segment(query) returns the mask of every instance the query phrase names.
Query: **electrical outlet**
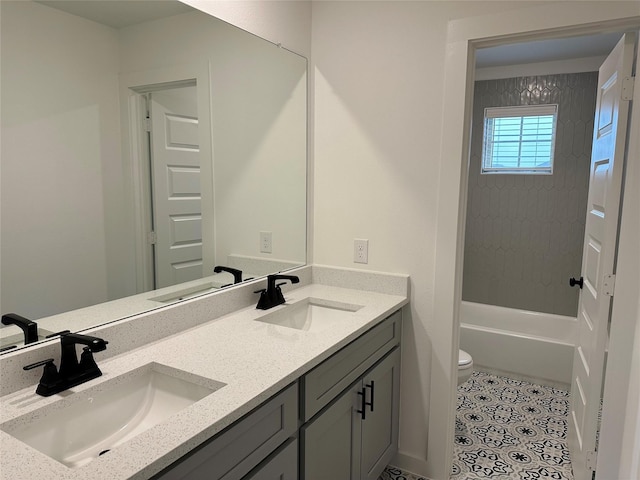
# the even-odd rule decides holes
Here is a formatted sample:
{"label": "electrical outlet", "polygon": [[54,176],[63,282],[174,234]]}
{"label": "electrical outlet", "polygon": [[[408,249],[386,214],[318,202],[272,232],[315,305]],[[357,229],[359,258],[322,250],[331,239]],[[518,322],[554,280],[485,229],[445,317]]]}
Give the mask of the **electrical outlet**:
{"label": "electrical outlet", "polygon": [[272,232],[268,232],[264,231],[265,232],[260,232],[260,252],[263,253],[272,253]]}
{"label": "electrical outlet", "polygon": [[354,239],[354,262],[357,263],[368,264],[368,239]]}

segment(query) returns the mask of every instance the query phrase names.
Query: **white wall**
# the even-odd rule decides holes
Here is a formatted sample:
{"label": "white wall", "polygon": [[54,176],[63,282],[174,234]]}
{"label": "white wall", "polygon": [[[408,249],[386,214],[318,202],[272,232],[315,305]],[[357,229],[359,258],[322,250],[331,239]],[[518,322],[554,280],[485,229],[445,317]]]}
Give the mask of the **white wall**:
{"label": "white wall", "polygon": [[[440,341],[433,328],[443,320],[434,317],[436,207],[438,203],[443,79],[447,22],[452,18],[517,8],[512,2],[317,2],[313,4],[312,57],[315,79],[314,263],[355,267],[352,258],[354,238],[369,238],[369,263],[362,268],[411,274],[411,306],[405,311],[401,404],[400,455],[403,466],[425,475],[433,446],[427,445],[431,392],[430,379],[434,368],[449,371],[449,365],[432,365],[432,344]],[[447,415],[437,408],[431,415]]]}
{"label": "white wall", "polygon": [[306,0],[300,1],[278,0],[179,0],[183,2],[233,25],[295,52],[309,58],[311,53],[311,2]]}
{"label": "white wall", "polygon": [[2,313],[14,311],[27,317],[35,318],[105,301],[109,298],[107,279],[111,252],[107,250],[105,235],[113,234],[113,217],[104,217],[113,192],[104,188],[104,181],[118,171],[119,148],[118,71],[118,48],[116,31],[32,2],[2,2],[2,201]]}

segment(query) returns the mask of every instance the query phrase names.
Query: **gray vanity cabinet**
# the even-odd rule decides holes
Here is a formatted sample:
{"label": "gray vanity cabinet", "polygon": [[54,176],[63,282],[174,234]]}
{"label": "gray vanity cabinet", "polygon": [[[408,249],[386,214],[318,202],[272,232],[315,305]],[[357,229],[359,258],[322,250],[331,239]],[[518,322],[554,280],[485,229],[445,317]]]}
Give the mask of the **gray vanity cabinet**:
{"label": "gray vanity cabinet", "polygon": [[307,480],[376,480],[397,450],[399,397],[401,314],[399,310],[363,334],[298,379],[295,383],[286,388],[238,421],[155,476],[154,480]]}
{"label": "gray vanity cabinet", "polygon": [[302,473],[302,480],[352,480],[365,479],[376,480],[397,450],[400,360],[399,349],[395,348],[374,366],[360,379],[300,430]]}
{"label": "gray vanity cabinet", "polygon": [[300,444],[301,480],[352,480],[369,479],[376,480],[397,449],[399,401],[401,313],[398,311],[326,360],[301,378],[301,417],[304,424],[300,430]]}
{"label": "gray vanity cabinet", "polygon": [[[298,426],[298,386],[296,382],[283,390],[225,430],[179,460],[153,478],[159,480],[239,480],[243,479],[266,480],[270,478],[288,480],[297,480],[297,463],[291,468],[282,464],[291,464],[291,451],[295,452],[295,458],[297,462],[297,449],[294,442],[283,446],[288,439],[295,436]],[[268,473],[280,469],[293,472],[290,476],[281,477],[279,473],[269,477]]]}

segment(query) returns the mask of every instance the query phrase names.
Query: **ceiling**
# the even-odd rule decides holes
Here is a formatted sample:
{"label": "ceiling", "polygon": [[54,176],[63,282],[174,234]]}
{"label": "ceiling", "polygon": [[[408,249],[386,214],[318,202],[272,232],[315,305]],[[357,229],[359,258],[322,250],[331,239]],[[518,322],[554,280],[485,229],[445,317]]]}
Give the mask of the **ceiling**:
{"label": "ceiling", "polygon": [[563,60],[600,56],[604,57],[609,54],[622,35],[620,32],[611,34],[604,34],[538,41],[505,45],[490,48],[480,49],[476,52],[476,68],[482,68]]}
{"label": "ceiling", "polygon": [[[621,36],[621,33],[613,33],[520,43],[480,49],[476,53],[476,68],[495,67],[600,56],[605,57],[613,48]],[[192,11],[192,7],[175,0],[35,0],[39,3],[115,28],[120,28],[187,12]]]}
{"label": "ceiling", "polygon": [[145,22],[192,11],[192,7],[175,0],[92,0],[88,1],[68,0],[36,0],[38,3],[112,27],[116,29]]}

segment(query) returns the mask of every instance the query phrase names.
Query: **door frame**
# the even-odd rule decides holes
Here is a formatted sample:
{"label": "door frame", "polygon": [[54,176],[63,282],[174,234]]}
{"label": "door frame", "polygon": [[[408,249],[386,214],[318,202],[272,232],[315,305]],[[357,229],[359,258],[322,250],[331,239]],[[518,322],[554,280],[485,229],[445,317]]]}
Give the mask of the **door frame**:
{"label": "door frame", "polygon": [[[640,6],[631,2],[613,5],[606,1],[583,7],[567,4],[546,5],[518,10],[480,17],[466,18],[449,22],[446,50],[442,123],[441,163],[437,212],[434,315],[439,321],[433,322],[428,444],[426,472],[430,478],[448,478],[452,463],[455,416],[456,381],[459,338],[459,315],[462,287],[462,272],[474,75],[476,49],[519,42],[640,29]],[[633,223],[632,214],[623,202],[623,211],[618,275],[624,275],[629,281],[626,290],[636,294],[614,296],[614,317],[618,306],[620,313],[612,325],[611,341],[617,338],[613,331],[635,329],[637,320],[637,293],[640,289],[637,275],[629,271],[623,272],[625,266],[630,270],[637,255],[626,238],[634,236],[633,228],[625,230],[625,224]],[[625,383],[617,381],[615,385],[606,384],[602,431],[606,429],[609,416],[616,421],[608,402]],[[601,442],[600,463],[615,469],[619,464],[618,453]],[[611,345],[609,349],[620,348],[615,356],[628,363],[634,343]],[[635,108],[630,123],[630,129],[640,129],[640,108]],[[628,158],[640,157],[640,141],[629,147]],[[640,105],[640,75],[636,75],[634,100]],[[629,373],[631,367],[617,363],[617,367]],[[635,380],[630,376],[624,376],[626,387]],[[606,371],[615,368],[611,356]],[[626,396],[618,395],[618,401],[626,405]],[[640,183],[636,172],[633,181]],[[633,165],[634,173],[639,166]],[[636,315],[627,315],[635,310]]]}
{"label": "door frame", "polygon": [[[213,180],[213,140],[211,126],[210,62],[198,64],[161,68],[121,74],[119,79],[122,129],[122,153],[125,169],[131,173],[131,179],[127,189],[134,207],[131,220],[133,225],[135,240],[134,258],[137,294],[153,290],[154,284],[154,262],[152,245],[149,241],[151,210],[149,158],[150,154],[144,119],[146,115],[145,95],[150,92],[195,83],[197,89],[198,103],[200,154],[203,158],[209,158],[210,162],[201,162],[201,175],[209,180],[209,184],[203,190],[201,199],[214,209]],[[215,219],[211,216],[203,215],[202,223],[203,235],[203,261],[205,265],[214,264],[215,245]]]}

